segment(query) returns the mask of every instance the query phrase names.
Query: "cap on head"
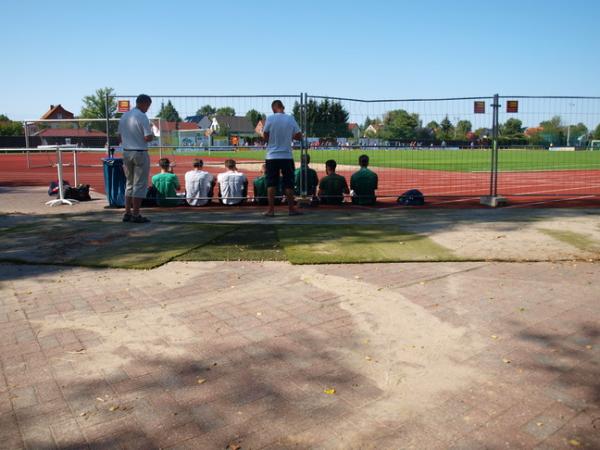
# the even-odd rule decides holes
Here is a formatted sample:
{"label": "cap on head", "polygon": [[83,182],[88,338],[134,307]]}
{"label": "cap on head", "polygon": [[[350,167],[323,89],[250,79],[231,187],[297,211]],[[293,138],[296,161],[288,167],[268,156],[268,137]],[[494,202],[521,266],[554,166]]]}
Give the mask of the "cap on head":
{"label": "cap on head", "polygon": [[151,104],[152,102],[151,97],[145,94],[140,94],[136,99],[136,105],[145,104]]}
{"label": "cap on head", "polygon": [[363,167],[367,167],[369,164],[369,156],[365,154],[364,154],[360,156],[358,161],[360,166]]}
{"label": "cap on head", "polygon": [[203,166],[203,160],[201,159],[195,159],[193,162],[193,167],[196,168],[202,168]]}
{"label": "cap on head", "polygon": [[158,163],[162,170],[163,169],[167,170],[170,166],[170,160],[167,158],[161,158]]}

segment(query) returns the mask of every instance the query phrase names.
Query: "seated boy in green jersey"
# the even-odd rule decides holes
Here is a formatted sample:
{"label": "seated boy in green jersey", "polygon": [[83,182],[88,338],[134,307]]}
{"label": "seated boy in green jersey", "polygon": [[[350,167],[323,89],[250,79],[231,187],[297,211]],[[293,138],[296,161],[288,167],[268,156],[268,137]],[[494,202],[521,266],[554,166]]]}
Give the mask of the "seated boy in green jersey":
{"label": "seated boy in green jersey", "polygon": [[349,189],[346,180],[343,176],[337,174],[336,171],[337,164],[335,160],[329,160],[325,163],[327,175],[320,180],[318,194],[321,204],[338,205],[343,203],[344,199],[344,194],[349,194]]}
{"label": "seated boy in green jersey", "polygon": [[369,169],[368,170],[369,160],[369,156],[364,154],[359,157],[359,163],[360,169],[351,176],[350,187],[352,191],[352,203],[360,205],[374,205],[376,202],[376,198],[375,191],[378,187],[378,175]]}
{"label": "seated boy in green jersey", "polygon": [[173,172],[168,158],[161,158],[159,161],[159,165],[162,171],[152,177],[152,185],[157,189],[157,206],[177,206],[182,204],[182,200],[177,198],[177,190],[180,189],[180,184],[177,176]]}
{"label": "seated boy in green jersey", "polygon": [[[254,201],[255,203],[263,206],[268,205],[268,190],[266,175],[266,164],[262,164],[261,169],[262,175],[254,179],[253,183],[254,191]],[[280,182],[277,188],[275,196],[275,204],[277,205],[281,204],[283,193],[282,185],[282,181],[280,178]]]}
{"label": "seated boy in green jersey", "polygon": [[311,204],[316,203],[316,192],[319,181],[317,173],[315,170],[309,167],[310,161],[310,155],[306,154],[302,156],[300,168],[296,169],[294,174],[295,182],[295,195],[301,195],[301,179],[306,176],[304,179],[306,183],[306,192],[309,199],[311,199]]}

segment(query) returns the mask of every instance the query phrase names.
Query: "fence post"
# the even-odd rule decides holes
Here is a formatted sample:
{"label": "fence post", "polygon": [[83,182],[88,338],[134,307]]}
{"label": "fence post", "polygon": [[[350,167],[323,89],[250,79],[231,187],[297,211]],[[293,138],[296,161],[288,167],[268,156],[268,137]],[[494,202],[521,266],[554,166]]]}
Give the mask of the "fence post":
{"label": "fence post", "polygon": [[480,202],[482,204],[493,207],[501,206],[506,203],[506,199],[499,197],[497,193],[498,177],[498,156],[499,150],[498,146],[499,124],[499,110],[500,106],[499,101],[499,95],[495,94],[493,98],[492,111],[492,148],[490,164],[490,182],[489,195],[487,196],[481,197]]}
{"label": "fence post", "polygon": [[110,95],[109,95],[108,91],[105,96],[105,107],[106,129],[106,150],[108,155],[110,156],[110,127],[109,106]]}
{"label": "fence post", "polygon": [[306,199],[307,193],[307,172],[305,169],[303,162],[305,158],[305,154],[307,153],[306,146],[306,130],[305,126],[306,120],[306,109],[305,111],[306,103],[306,93],[300,93],[300,119],[301,123],[299,124],[303,135],[301,141],[300,164],[300,192],[302,199]]}
{"label": "fence post", "polygon": [[30,147],[29,138],[28,122],[26,120],[24,123],[24,131],[25,141],[26,151],[27,169],[30,169],[31,167],[29,151],[29,145]]}

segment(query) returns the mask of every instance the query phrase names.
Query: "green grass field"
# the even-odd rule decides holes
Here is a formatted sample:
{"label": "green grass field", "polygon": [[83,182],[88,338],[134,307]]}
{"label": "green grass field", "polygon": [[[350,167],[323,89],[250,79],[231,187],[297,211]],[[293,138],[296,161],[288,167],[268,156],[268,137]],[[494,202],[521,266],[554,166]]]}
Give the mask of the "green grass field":
{"label": "green grass field", "polygon": [[[463,172],[476,172],[489,171],[491,155],[491,151],[487,150],[390,150],[370,149],[368,150],[311,150],[310,154],[312,163],[323,163],[329,159],[335,159],[339,165],[356,165],[359,156],[364,153],[369,154],[372,167],[418,169]],[[600,170],[600,151],[559,151],[537,150],[512,150],[500,150],[499,159],[499,171],[534,171],[567,170]],[[265,150],[243,150],[238,152],[222,151],[186,153],[170,153],[175,156],[179,155],[224,158],[260,160],[264,159]],[[294,151],[295,160],[299,161],[300,151]],[[163,155],[170,156],[164,151]]]}

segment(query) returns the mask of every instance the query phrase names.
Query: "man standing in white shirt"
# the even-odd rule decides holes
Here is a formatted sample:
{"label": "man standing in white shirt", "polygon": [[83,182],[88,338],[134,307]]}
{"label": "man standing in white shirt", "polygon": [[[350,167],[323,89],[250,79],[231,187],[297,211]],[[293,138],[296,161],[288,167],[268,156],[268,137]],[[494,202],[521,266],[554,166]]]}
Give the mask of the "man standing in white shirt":
{"label": "man standing in white shirt", "polygon": [[295,209],[294,200],[294,174],[295,168],[292,150],[292,140],[302,140],[301,130],[293,116],[287,115],[283,112],[285,108],[281,100],[272,101],[273,114],[267,118],[264,128],[264,137],[267,143],[267,151],[265,164],[268,190],[268,209],[264,216],[269,217],[274,217],[275,196],[281,177],[289,209],[289,215],[296,215],[301,214]]}
{"label": "man standing in white shirt", "polygon": [[126,178],[125,205],[126,209],[122,222],[146,223],[150,220],[140,215],[139,211],[142,201],[146,197],[148,185],[148,179],[150,167],[150,161],[148,153],[148,143],[154,139],[151,125],[146,115],[152,101],[148,95],[142,94],[136,98],[136,108],[123,114],[119,122],[118,131],[120,141],[123,148],[123,165]]}
{"label": "man standing in white shirt", "polygon": [[246,175],[237,170],[235,161],[231,159],[225,161],[225,166],[228,170],[224,173],[220,173],[217,177],[217,181],[219,186],[221,202],[225,205],[237,205],[243,202],[247,195],[248,181]]}
{"label": "man standing in white shirt", "polygon": [[209,198],[213,196],[214,180],[213,176],[206,171],[202,170],[203,166],[203,161],[200,159],[195,159],[193,163],[193,170],[188,171],[185,175],[186,201],[191,206],[202,206],[206,205],[212,200]]}

